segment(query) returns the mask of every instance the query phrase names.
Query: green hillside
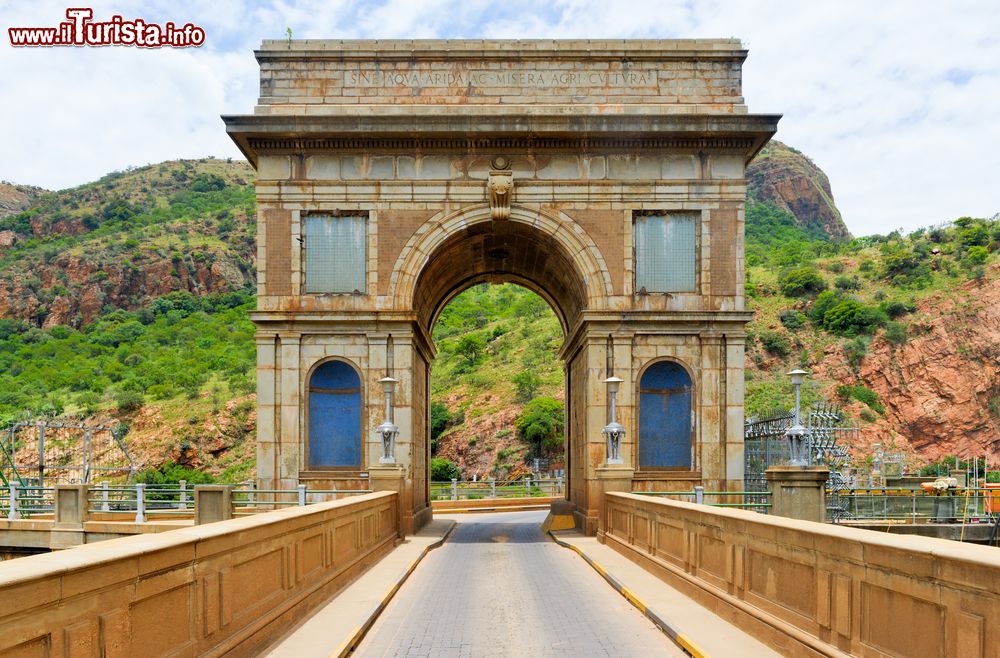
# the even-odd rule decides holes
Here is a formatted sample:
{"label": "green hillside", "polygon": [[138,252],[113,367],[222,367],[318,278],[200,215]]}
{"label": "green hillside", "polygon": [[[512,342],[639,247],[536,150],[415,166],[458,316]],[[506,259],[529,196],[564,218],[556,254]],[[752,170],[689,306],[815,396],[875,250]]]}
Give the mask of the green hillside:
{"label": "green hillside", "polygon": [[[0,218],[0,231],[15,237],[0,254],[0,423],[24,414],[106,413],[128,426],[135,455],[143,466],[156,467],[173,461],[231,479],[253,473],[253,328],[246,315],[253,305],[255,212],[251,172],[246,164],[207,159],[164,163],[108,176],[90,185],[39,195],[27,210]],[[750,415],[791,403],[784,371],[798,364],[816,372],[804,391],[808,402],[821,396],[849,405],[864,422],[899,433],[924,431],[914,411],[894,407],[886,397],[910,393],[881,386],[878,374],[865,370],[866,359],[884,359],[905,379],[913,376],[900,356],[909,341],[926,336],[941,318],[938,308],[951,308],[948,325],[962,326],[955,369],[990,363],[1000,341],[980,328],[997,286],[1000,220],[965,218],[932,229],[837,241],[816,224],[796,217],[769,201],[750,200],[747,207],[747,295],[755,317],[749,328],[746,412]],[[527,456],[542,455],[558,460],[563,372],[556,355],[563,339],[557,318],[540,297],[515,285],[477,285],[453,299],[433,329],[439,356],[433,367],[434,434],[439,452],[471,474],[516,475]],[[983,432],[1000,420],[1000,389],[973,390]]]}

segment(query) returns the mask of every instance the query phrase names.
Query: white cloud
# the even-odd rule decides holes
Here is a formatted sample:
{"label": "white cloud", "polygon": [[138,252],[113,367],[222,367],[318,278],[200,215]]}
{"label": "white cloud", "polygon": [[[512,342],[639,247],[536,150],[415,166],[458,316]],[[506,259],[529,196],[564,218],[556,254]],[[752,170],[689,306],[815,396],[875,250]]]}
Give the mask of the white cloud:
{"label": "white cloud", "polygon": [[[997,120],[1000,97],[1000,4],[990,0],[941,3],[911,1],[769,2],[635,0],[626,4],[603,0],[493,3],[485,0],[288,1],[184,2],[153,0],[144,3],[94,2],[95,17],[112,15],[200,23],[209,35],[205,48],[177,51],[112,48],[11,49],[4,34],[0,51],[5,87],[0,119],[8,131],[0,144],[0,178],[58,188],[83,183],[115,169],[177,157],[238,156],[217,116],[250,111],[257,95],[257,65],[250,51],[264,38],[283,38],[288,26],[297,38],[489,37],[518,38],[649,38],[738,36],[751,52],[744,69],[745,95],[752,112],[784,112],[778,137],[810,155],[830,176],[836,199],[852,232],[863,234],[932,224],[966,214],[987,215],[1000,211],[1000,124]],[[64,14],[65,2],[0,2],[1,27],[56,24]]]}

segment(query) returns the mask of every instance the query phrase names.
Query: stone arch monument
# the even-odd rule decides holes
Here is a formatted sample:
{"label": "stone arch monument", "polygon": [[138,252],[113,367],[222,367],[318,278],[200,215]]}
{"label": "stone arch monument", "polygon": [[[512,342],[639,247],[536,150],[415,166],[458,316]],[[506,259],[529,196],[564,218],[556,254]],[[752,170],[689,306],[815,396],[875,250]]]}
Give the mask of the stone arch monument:
{"label": "stone arch monument", "polygon": [[[741,93],[741,67],[747,53],[736,39],[637,41],[265,41],[256,54],[261,70],[260,97],[252,115],[224,117],[228,132],[258,171],[258,306],[256,311],[258,372],[258,477],[260,488],[350,488],[371,486],[399,490],[402,527],[409,533],[429,521],[429,377],[435,354],[430,330],[445,303],[474,283],[512,281],[537,291],[553,306],[563,326],[567,398],[567,488],[580,528],[595,532],[603,490],[740,489],[742,485],[743,383],[745,324],[743,255],[745,166],[775,132],[779,116],[749,114]],[[602,429],[608,422],[608,394],[603,379],[619,377],[618,419],[625,429],[620,464],[608,459]],[[399,430],[389,464],[376,428],[385,418],[382,378],[396,379],[392,420]]]}

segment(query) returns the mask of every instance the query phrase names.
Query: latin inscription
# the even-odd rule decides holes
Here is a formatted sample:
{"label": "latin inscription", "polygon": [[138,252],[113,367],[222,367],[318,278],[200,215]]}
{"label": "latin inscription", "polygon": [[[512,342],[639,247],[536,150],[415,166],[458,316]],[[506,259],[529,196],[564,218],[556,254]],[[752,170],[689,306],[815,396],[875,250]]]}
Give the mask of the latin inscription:
{"label": "latin inscription", "polygon": [[592,71],[544,70],[518,71],[498,71],[475,70],[466,72],[442,71],[347,71],[345,77],[345,87],[482,87],[635,87],[654,86],[657,82],[657,73],[650,70]]}

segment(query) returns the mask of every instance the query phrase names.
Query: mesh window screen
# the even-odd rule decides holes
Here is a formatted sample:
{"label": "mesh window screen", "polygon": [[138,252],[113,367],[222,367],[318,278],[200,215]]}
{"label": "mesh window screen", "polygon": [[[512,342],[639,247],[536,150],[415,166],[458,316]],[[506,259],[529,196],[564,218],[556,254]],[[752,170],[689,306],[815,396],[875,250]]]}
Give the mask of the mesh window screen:
{"label": "mesh window screen", "polygon": [[695,269],[696,265],[696,244],[695,235],[699,213],[679,213],[674,214],[642,216],[636,217],[634,234],[636,261],[636,290],[645,288],[647,292],[694,292],[696,287]]}
{"label": "mesh window screen", "polygon": [[305,272],[305,292],[310,293],[351,293],[356,290],[365,293],[366,283],[366,217],[360,216],[307,215],[304,220]]}

